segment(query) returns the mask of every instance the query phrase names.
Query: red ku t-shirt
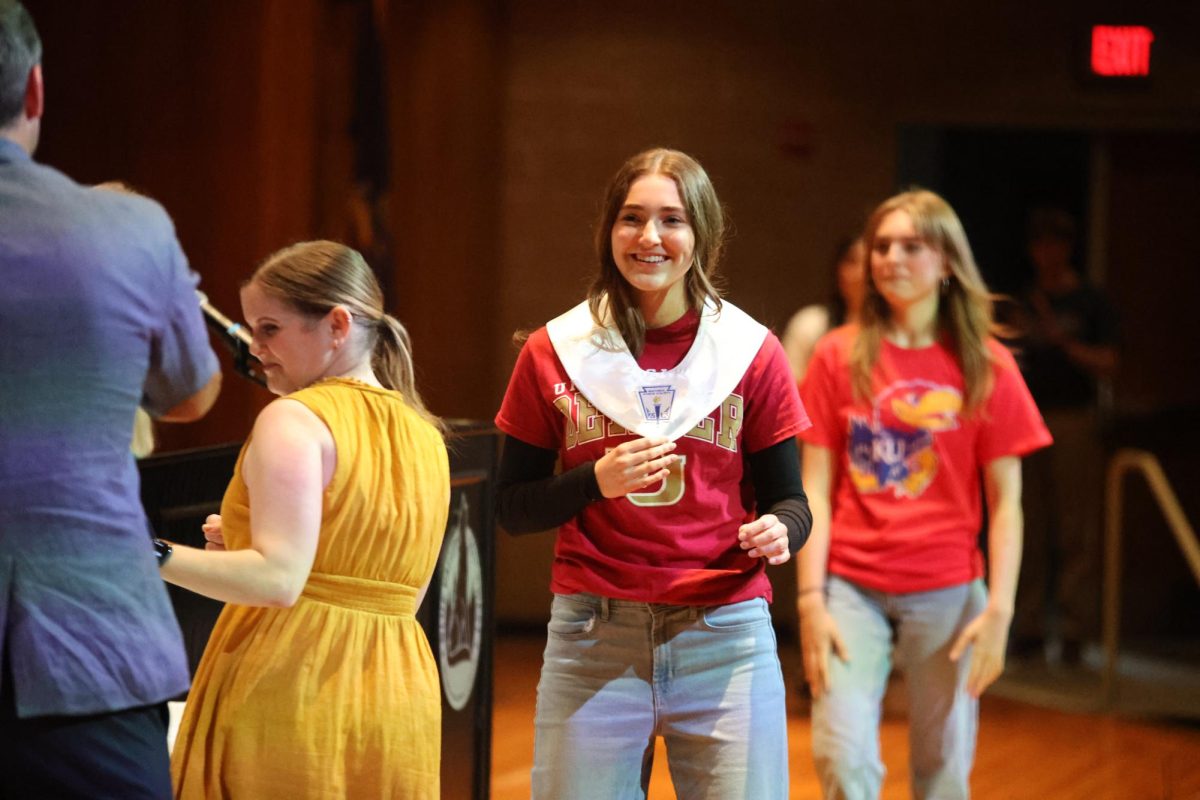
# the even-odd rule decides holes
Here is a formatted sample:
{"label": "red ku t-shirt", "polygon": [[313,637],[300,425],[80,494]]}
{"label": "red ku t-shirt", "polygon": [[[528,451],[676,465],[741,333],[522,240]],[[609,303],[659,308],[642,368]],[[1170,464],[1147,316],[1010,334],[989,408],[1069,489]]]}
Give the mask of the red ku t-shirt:
{"label": "red ku t-shirt", "polygon": [[872,378],[873,396],[865,401],[853,398],[848,360],[858,328],[843,325],[819,342],[800,391],[814,424],[800,438],[831,450],[834,467],[831,487],[832,521],[828,571],[866,587],[890,593],[927,591],[965,583],[983,575],[983,559],[977,543],[982,519],[981,469],[1000,456],[1022,456],[1051,443],[1051,438],[1010,353],[993,339],[987,345],[993,359],[994,388],[980,412],[963,416],[964,380],[955,356],[943,344],[907,350],[884,340]]}
{"label": "red ku t-shirt", "polygon": [[[719,605],[771,594],[762,559],[748,558],[736,539],[739,526],[754,518],[754,498],[744,460],[746,453],[759,451],[797,434],[809,425],[778,338],[769,333],[748,369],[728,397],[690,432],[676,441],[679,460],[667,480],[625,497],[594,502],[558,530],[551,588],[556,593],[588,592],[612,598],[684,605]],[[563,471],[602,457],[607,450],[639,437],[603,416],[570,381],[543,327],[530,336],[520,354],[495,423],[506,433],[538,447],[558,451]],[[668,371],[683,359],[695,338],[700,316],[691,312],[672,325],[648,331],[646,344],[638,363],[643,370]]]}

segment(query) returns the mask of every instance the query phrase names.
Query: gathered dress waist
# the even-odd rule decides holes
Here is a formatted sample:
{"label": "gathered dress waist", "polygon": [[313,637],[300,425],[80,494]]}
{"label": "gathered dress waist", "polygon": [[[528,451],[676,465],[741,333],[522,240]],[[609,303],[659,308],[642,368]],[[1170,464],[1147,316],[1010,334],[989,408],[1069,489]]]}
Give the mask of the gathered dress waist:
{"label": "gathered dress waist", "polygon": [[314,572],[310,576],[301,594],[303,598],[348,609],[395,616],[415,616],[418,592],[417,588],[393,582]]}

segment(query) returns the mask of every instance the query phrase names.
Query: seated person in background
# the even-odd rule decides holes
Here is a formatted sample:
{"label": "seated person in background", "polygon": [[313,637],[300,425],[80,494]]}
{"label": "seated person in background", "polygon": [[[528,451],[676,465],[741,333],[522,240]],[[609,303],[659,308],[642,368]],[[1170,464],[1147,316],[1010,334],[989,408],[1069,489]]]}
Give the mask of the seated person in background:
{"label": "seated person in background", "polygon": [[791,317],[780,338],[796,381],[802,381],[817,341],[830,330],[844,324],[857,322],[865,293],[865,250],[861,238],[847,237],[838,242],[832,262],[834,281],[834,290],[828,303],[805,306]]}

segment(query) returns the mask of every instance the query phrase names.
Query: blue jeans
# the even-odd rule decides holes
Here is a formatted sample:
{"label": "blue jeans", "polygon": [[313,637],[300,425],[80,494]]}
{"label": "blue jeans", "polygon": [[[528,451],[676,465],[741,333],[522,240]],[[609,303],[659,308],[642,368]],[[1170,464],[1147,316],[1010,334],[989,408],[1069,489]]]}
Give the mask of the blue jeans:
{"label": "blue jeans", "polygon": [[656,735],[665,740],[670,772],[679,799],[768,800],[787,797],[789,788],[785,692],[768,605],[763,598],[709,608],[639,603],[578,594],[554,597],[537,699],[532,797],[550,800],[646,798]]}
{"label": "blue jeans", "polygon": [[979,705],[965,690],[971,652],[967,651],[956,664],[947,655],[959,633],[986,606],[986,591],[981,580],[941,590],[892,595],[867,589],[830,574],[827,584],[827,605],[848,651],[848,662],[830,654],[830,691],[813,702],[813,755],[825,799],[872,800],[879,797],[884,771],[879,745],[881,704],[893,662],[904,673],[909,696],[909,727],[911,787],[913,798],[968,798],[969,776],[974,757]]}

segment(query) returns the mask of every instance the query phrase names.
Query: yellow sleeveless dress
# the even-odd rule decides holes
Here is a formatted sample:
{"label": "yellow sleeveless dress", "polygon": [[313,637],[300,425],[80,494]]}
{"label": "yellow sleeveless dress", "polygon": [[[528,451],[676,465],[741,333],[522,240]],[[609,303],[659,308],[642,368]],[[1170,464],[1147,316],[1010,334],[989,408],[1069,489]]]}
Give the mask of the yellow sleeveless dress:
{"label": "yellow sleeveless dress", "polygon": [[[446,525],[449,501],[449,472],[446,448],[440,434],[392,392],[347,379],[328,379],[288,396],[312,410],[331,431],[337,453],[336,469],[324,494],[320,534],[312,572],[297,604],[287,609],[227,605],[217,621],[193,682],[172,757],[172,779],[179,798],[232,798],[236,800],[327,798],[408,798],[436,800],[439,796],[441,697],[437,668],[427,640],[414,615],[416,595],[433,573]],[[250,542],[248,494],[241,474],[244,447],[221,507],[226,548],[246,548]]]}

